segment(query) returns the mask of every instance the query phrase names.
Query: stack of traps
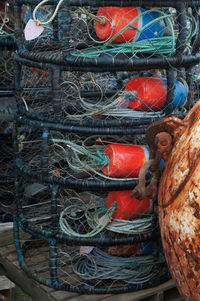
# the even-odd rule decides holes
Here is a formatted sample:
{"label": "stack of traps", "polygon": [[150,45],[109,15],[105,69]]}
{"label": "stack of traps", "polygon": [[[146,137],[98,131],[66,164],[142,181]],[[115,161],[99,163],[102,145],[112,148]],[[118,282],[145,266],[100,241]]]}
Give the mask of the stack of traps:
{"label": "stack of traps", "polygon": [[[15,60],[15,89],[17,108],[14,132],[16,164],[16,192],[17,211],[15,217],[15,241],[21,266],[29,275],[38,281],[57,289],[96,294],[128,292],[153,286],[166,280],[169,276],[162,249],[157,218],[154,208],[157,202],[147,197],[139,201],[131,196],[131,191],[137,184],[140,169],[149,158],[150,154],[144,135],[147,124],[172,114],[182,118],[198,97],[196,75],[193,68],[200,60],[199,48],[198,1],[152,1],[151,6],[144,1],[132,1],[132,7],[126,5],[129,2],[116,0],[112,8],[106,1],[103,8],[99,0],[89,5],[86,0],[80,8],[80,1],[72,0],[70,4],[63,2],[54,16],[57,1],[42,5],[35,9],[35,1],[17,0],[15,8],[16,32],[18,43],[18,50]],[[44,255],[45,260],[39,270],[34,270],[33,256],[37,258],[37,254]],[[31,236],[24,244],[20,241],[19,228]],[[146,182],[150,181],[151,175],[146,173]],[[162,161],[159,169],[163,168]]]}

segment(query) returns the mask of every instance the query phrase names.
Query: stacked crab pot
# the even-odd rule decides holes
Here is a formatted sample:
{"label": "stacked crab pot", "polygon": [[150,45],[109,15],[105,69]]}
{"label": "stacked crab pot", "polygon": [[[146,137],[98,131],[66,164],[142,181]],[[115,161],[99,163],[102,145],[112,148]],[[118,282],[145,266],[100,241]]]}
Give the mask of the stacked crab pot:
{"label": "stacked crab pot", "polygon": [[[198,20],[196,3],[178,1],[169,7],[169,1],[154,0],[149,8],[145,1],[133,1],[131,8],[126,1],[113,1],[111,7],[108,1],[92,3],[86,0],[81,8],[79,1],[74,0],[67,4],[52,0],[50,4],[42,2],[36,6],[35,0],[16,0],[15,14],[18,49],[15,59],[15,93],[17,105],[17,113],[13,136],[15,145],[16,187],[17,214],[15,216],[15,241],[21,265],[29,275],[38,281],[57,289],[89,294],[123,293],[147,288],[167,280],[169,275],[161,244],[158,223],[154,208],[157,201],[153,176],[147,171],[152,154],[148,148],[145,133],[147,126],[152,122],[172,114],[182,118],[196,97],[195,93],[191,94],[193,65],[199,61],[198,45]],[[32,265],[31,256],[36,253],[45,255],[44,269],[49,270],[49,277],[44,276],[42,267]],[[134,197],[132,193],[138,183],[148,187],[148,195],[142,198]],[[21,253],[19,229],[35,237],[36,241],[26,242]],[[191,12],[188,17],[186,11]],[[158,168],[160,173],[162,164]]]}

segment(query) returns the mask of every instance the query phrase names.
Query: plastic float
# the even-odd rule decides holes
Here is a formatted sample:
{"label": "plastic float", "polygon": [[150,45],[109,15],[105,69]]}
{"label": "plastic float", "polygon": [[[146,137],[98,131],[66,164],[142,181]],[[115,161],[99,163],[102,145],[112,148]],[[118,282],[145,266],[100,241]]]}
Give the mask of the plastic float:
{"label": "plastic float", "polygon": [[117,144],[110,144],[105,147],[103,154],[104,153],[109,159],[109,163],[101,169],[106,176],[121,178],[128,177],[138,177],[140,169],[147,160],[148,162],[149,156],[149,151],[148,147],[144,146],[133,145]]}
{"label": "plastic float", "polygon": [[[129,99],[129,107],[135,110],[142,111],[149,111],[149,108],[155,111],[162,109],[167,99],[167,79],[163,78],[147,77],[137,77],[130,80],[127,84],[125,88],[126,91],[131,91],[132,95],[128,94],[124,97]],[[183,106],[187,99],[187,90],[185,86],[179,81],[175,80],[174,83],[175,88],[174,92],[173,109],[178,107]]]}
{"label": "plastic float", "polygon": [[[147,10],[142,8],[134,7],[99,7],[97,14],[98,17],[104,17],[104,21],[102,25],[98,22],[95,22],[95,28],[96,34],[100,40],[107,40],[113,38],[116,34],[116,36],[112,41],[112,43],[122,43],[131,42],[134,38],[138,41],[140,40],[149,39],[157,37],[161,37],[164,33],[165,27],[163,20],[155,21],[161,16],[158,12],[151,10]],[[155,20],[154,22],[151,21]]]}
{"label": "plastic float", "polygon": [[[117,208],[112,215],[112,218],[118,219],[131,220],[129,219],[139,218],[143,216],[143,214],[152,212],[152,201],[147,196],[143,200],[139,200],[135,198],[130,198],[131,190],[126,191],[113,191],[108,194],[107,201],[107,207],[108,209],[112,207],[114,202],[118,203],[117,204]],[[146,242],[142,243],[138,243],[129,245],[125,245],[111,246],[106,248],[106,252],[110,255],[115,256],[127,256],[139,254],[142,255],[146,255],[151,254],[153,249],[152,242]]]}
{"label": "plastic float", "polygon": [[147,197],[146,196],[143,200],[139,200],[135,198],[130,197],[131,193],[131,189],[127,191],[115,191],[109,192],[107,199],[107,207],[108,209],[112,207],[113,203],[115,202],[117,203],[117,207],[113,214],[112,213],[112,218],[121,219],[131,219],[141,217],[142,215],[143,214],[152,212],[152,204],[151,200]]}

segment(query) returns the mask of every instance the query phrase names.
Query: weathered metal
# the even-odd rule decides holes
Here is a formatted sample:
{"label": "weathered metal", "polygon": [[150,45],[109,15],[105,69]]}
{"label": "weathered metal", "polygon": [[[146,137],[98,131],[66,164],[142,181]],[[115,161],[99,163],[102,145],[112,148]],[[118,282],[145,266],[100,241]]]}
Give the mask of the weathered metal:
{"label": "weathered metal", "polygon": [[165,161],[164,168],[160,182],[158,194],[159,212],[159,218],[163,245],[167,261],[172,275],[182,296],[185,301],[195,301],[200,300],[200,100],[192,109],[183,121],[173,117],[167,118],[161,121],[156,122],[149,127],[147,131],[147,139],[150,147],[155,155],[159,146],[155,142],[156,135],[160,132],[167,132],[172,138],[171,145],[168,149],[168,154],[165,153]]}

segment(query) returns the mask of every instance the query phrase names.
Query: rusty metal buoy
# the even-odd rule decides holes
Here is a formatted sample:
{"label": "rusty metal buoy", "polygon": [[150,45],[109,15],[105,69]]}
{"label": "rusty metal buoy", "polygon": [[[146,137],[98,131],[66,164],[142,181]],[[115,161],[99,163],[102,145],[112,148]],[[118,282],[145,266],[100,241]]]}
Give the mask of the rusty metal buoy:
{"label": "rusty metal buoy", "polygon": [[[154,157],[152,160],[154,167],[158,166],[156,158],[163,156],[165,160],[164,169],[160,181],[158,191],[159,218],[162,240],[167,262],[171,273],[184,300],[187,301],[196,301],[200,300],[200,101],[198,101],[183,121],[175,117],[171,117],[155,122],[148,127],[146,134],[147,141]],[[147,189],[143,184],[142,190],[140,186],[134,189],[133,194],[138,194],[141,190],[144,198],[144,189],[147,195]]]}

